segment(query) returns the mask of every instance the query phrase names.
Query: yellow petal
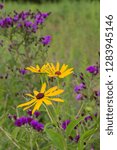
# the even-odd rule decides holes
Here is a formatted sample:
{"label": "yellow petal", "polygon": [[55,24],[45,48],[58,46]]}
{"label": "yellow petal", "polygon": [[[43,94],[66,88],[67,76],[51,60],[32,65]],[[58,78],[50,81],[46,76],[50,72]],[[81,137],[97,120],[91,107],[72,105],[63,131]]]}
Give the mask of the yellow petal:
{"label": "yellow petal", "polygon": [[20,108],[18,107],[23,107],[31,104],[36,101],[36,99],[32,99],[32,100],[25,103],[21,104],[16,107]]}
{"label": "yellow petal", "polygon": [[24,108],[23,110],[27,110],[28,109],[37,103],[37,101],[34,102],[34,103]]}
{"label": "yellow petal", "polygon": [[48,94],[53,92],[53,91],[57,90],[57,88],[59,87],[55,86],[51,88],[45,92],[45,95],[49,95]]}
{"label": "yellow petal", "polygon": [[54,72],[55,72],[55,65],[54,67],[53,63],[51,63],[51,66]]}
{"label": "yellow petal", "polygon": [[56,67],[56,71],[59,71],[60,64],[58,63],[60,62],[57,62]]}
{"label": "yellow petal", "polygon": [[51,93],[47,94],[47,96],[55,96],[60,94],[64,92],[64,90],[60,89],[57,90]]}
{"label": "yellow petal", "polygon": [[55,101],[59,102],[63,102],[65,101],[59,98],[51,98],[49,99]]}
{"label": "yellow petal", "polygon": [[35,106],[32,112],[33,115],[35,111],[39,109],[42,103],[42,100],[39,100]]}
{"label": "yellow petal", "polygon": [[24,94],[27,96],[34,98],[34,96],[30,94]]}
{"label": "yellow petal", "polygon": [[63,64],[63,66],[61,68],[60,72],[62,73],[67,69],[68,65]]}
{"label": "yellow petal", "polygon": [[38,95],[39,92],[35,90],[33,92],[35,96]]}
{"label": "yellow petal", "polygon": [[46,88],[46,83],[43,83],[40,93],[44,93]]}
{"label": "yellow petal", "polygon": [[43,100],[46,105],[52,105],[52,104],[49,100],[45,99]]}
{"label": "yellow petal", "polygon": [[67,76],[68,76],[68,75],[73,73],[73,71],[69,72],[66,71],[66,72],[62,74],[58,77],[63,78]]}

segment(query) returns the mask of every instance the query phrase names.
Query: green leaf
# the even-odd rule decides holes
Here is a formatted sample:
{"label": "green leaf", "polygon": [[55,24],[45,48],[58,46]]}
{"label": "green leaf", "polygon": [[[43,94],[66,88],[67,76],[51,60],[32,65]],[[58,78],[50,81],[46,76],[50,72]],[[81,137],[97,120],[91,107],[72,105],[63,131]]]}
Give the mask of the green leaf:
{"label": "green leaf", "polygon": [[99,129],[96,127],[87,131],[83,134],[82,134],[78,143],[78,150],[83,150],[84,149],[83,146],[84,148],[84,143],[87,139],[88,138],[92,135],[94,135],[94,133]]}
{"label": "green leaf", "polygon": [[66,130],[67,137],[68,136],[71,134],[72,130],[74,130],[74,127],[80,123],[80,120],[81,122],[84,118],[85,117],[80,117],[79,119],[71,121],[67,127]]}
{"label": "green leaf", "polygon": [[64,138],[60,133],[53,131],[53,129],[46,129],[46,132],[48,137],[52,142],[57,149],[61,150],[65,150],[66,148],[66,144]]}
{"label": "green leaf", "polygon": [[17,127],[15,128],[14,128],[12,133],[12,137],[16,139],[18,134],[20,130],[20,129],[21,128]]}

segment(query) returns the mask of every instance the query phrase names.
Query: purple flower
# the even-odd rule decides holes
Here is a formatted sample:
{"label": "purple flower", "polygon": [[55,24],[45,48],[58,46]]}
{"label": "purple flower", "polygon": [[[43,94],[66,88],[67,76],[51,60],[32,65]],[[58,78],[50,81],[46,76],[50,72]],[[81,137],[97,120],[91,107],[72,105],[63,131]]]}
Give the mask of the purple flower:
{"label": "purple flower", "polygon": [[32,27],[32,24],[34,24],[30,21],[25,21],[24,24],[25,27],[28,28]]}
{"label": "purple flower", "polygon": [[44,125],[43,124],[38,122],[37,120],[32,120],[30,123],[31,126],[38,131],[40,131],[44,129]]}
{"label": "purple flower", "polygon": [[93,121],[91,120],[93,120],[92,116],[87,116],[87,118],[86,116],[84,120],[87,122],[89,120]]}
{"label": "purple flower", "polygon": [[51,41],[51,37],[52,36],[48,35],[44,37],[42,37],[41,41],[44,46],[49,44]]}
{"label": "purple flower", "polygon": [[42,131],[44,129],[44,125],[42,123],[38,123],[37,127],[36,125],[36,130],[38,131]]}
{"label": "purple flower", "polygon": [[32,126],[35,130],[37,125],[38,125],[38,121],[36,120],[32,120],[30,123],[31,127]]}
{"label": "purple flower", "polygon": [[100,91],[95,91],[95,95],[98,96],[100,96]]}
{"label": "purple flower", "polygon": [[99,71],[99,70],[97,66],[90,66],[85,69],[90,73],[94,74],[95,76]]}
{"label": "purple flower", "polygon": [[77,93],[81,90],[86,87],[85,84],[81,83],[80,85],[76,85],[74,89],[75,92]]}
{"label": "purple flower", "polygon": [[41,113],[37,111],[36,110],[34,114],[37,119],[38,115],[39,117]]}
{"label": "purple flower", "polygon": [[1,2],[0,7],[1,10],[2,8],[3,10],[4,6]]}
{"label": "purple flower", "polygon": [[23,75],[25,75],[27,72],[28,71],[24,69],[20,69],[19,72]]}
{"label": "purple flower", "polygon": [[8,114],[8,118],[11,120],[12,119],[12,115],[10,114]]}
{"label": "purple flower", "polygon": [[27,118],[27,123],[30,124],[33,119],[34,118],[28,117]]}
{"label": "purple flower", "polygon": [[83,99],[83,95],[81,93],[76,96],[76,100],[82,100]]}
{"label": "purple flower", "polygon": [[75,136],[74,140],[76,143],[79,141],[80,137],[79,133],[77,136],[76,134],[76,138]]}
{"label": "purple flower", "polygon": [[66,120],[62,123],[61,127],[65,130],[68,125],[70,122],[70,120]]}
{"label": "purple flower", "polygon": [[26,124],[27,122],[27,117],[22,116],[22,117],[19,118],[15,120],[15,126],[21,127],[21,126]]}

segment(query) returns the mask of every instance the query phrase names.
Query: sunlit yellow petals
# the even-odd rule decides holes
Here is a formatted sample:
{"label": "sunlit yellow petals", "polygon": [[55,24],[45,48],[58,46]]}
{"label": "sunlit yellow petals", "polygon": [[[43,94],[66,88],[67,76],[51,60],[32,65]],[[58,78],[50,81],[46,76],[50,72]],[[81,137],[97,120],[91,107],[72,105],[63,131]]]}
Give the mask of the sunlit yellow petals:
{"label": "sunlit yellow petals", "polygon": [[24,108],[23,110],[26,110],[30,108],[34,105],[36,104],[36,100],[34,103]]}
{"label": "sunlit yellow petals", "polygon": [[34,96],[30,94],[24,94],[27,96],[34,98]]}
{"label": "sunlit yellow petals", "polygon": [[46,88],[46,84],[45,82],[42,86],[40,93],[44,93]]}
{"label": "sunlit yellow petals", "polygon": [[34,108],[32,112],[33,115],[35,111],[39,109],[42,103],[42,100],[38,101]]}
{"label": "sunlit yellow petals", "polygon": [[37,72],[35,69],[28,67],[26,69],[32,72]]}
{"label": "sunlit yellow petals", "polygon": [[33,92],[35,96],[38,95],[39,92],[35,90]]}
{"label": "sunlit yellow petals", "polygon": [[60,72],[62,73],[67,69],[68,65],[63,64],[63,66],[61,68]]}
{"label": "sunlit yellow petals", "polygon": [[57,88],[59,87],[55,86],[51,88],[45,92],[45,95],[49,95],[48,94],[53,92],[53,91],[57,90]]}
{"label": "sunlit yellow petals", "polygon": [[52,102],[48,101],[50,100],[44,99],[43,102],[47,105],[52,105]]}
{"label": "sunlit yellow petals", "polygon": [[39,65],[36,65],[36,67],[39,71],[40,69]]}
{"label": "sunlit yellow petals", "polygon": [[59,71],[60,64],[58,63],[60,62],[57,62],[56,67],[56,71]]}
{"label": "sunlit yellow petals", "polygon": [[58,102],[63,102],[65,101],[59,98],[52,98],[49,100],[52,100]]}
{"label": "sunlit yellow petals", "polygon": [[37,100],[35,99],[33,99],[25,103],[19,105],[16,107],[23,107],[31,104]]}
{"label": "sunlit yellow petals", "polygon": [[53,64],[51,62],[51,66],[54,72],[55,72],[55,68]]}
{"label": "sunlit yellow petals", "polygon": [[64,92],[64,90],[60,89],[57,90],[51,93],[47,94],[47,96],[55,96],[60,94]]}
{"label": "sunlit yellow petals", "polygon": [[59,77],[62,78],[67,76],[73,72],[73,70],[72,72],[73,68],[71,68],[62,73]]}

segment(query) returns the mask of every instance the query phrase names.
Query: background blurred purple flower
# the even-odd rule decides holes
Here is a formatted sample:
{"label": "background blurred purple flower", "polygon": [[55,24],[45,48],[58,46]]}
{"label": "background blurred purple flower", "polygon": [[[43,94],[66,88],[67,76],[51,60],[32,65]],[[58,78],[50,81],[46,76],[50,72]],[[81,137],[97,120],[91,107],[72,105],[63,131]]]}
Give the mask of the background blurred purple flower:
{"label": "background blurred purple flower", "polygon": [[23,75],[25,75],[27,72],[28,71],[24,69],[20,69],[19,72]]}
{"label": "background blurred purple flower", "polygon": [[77,136],[76,134],[76,138],[75,136],[74,140],[76,143],[79,141],[80,137],[79,133]]}
{"label": "background blurred purple flower", "polygon": [[51,36],[49,35],[46,36],[41,38],[41,41],[44,46],[49,44],[51,41]]}
{"label": "background blurred purple flower", "polygon": [[90,116],[86,116],[84,120],[87,122],[89,120],[93,121],[91,120],[93,120],[92,116],[88,115]]}
{"label": "background blurred purple flower", "polygon": [[4,7],[4,6],[1,2],[0,4],[0,9],[3,9]]}
{"label": "background blurred purple flower", "polygon": [[39,117],[41,113],[37,111],[35,111],[34,115],[37,119],[38,115]]}
{"label": "background blurred purple flower", "polygon": [[68,125],[70,122],[70,120],[66,120],[62,123],[61,127],[65,130]]}
{"label": "background blurred purple flower", "polygon": [[83,95],[81,93],[76,96],[76,100],[82,100],[83,99]]}
{"label": "background blurred purple flower", "polygon": [[74,89],[75,92],[77,93],[81,90],[86,87],[85,84],[81,83],[80,83],[80,85],[76,85]]}
{"label": "background blurred purple flower", "polygon": [[100,96],[100,91],[95,91],[95,95],[98,96]]}

